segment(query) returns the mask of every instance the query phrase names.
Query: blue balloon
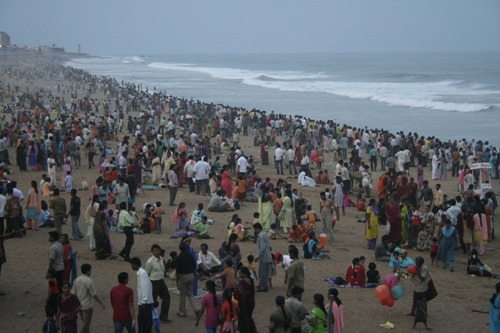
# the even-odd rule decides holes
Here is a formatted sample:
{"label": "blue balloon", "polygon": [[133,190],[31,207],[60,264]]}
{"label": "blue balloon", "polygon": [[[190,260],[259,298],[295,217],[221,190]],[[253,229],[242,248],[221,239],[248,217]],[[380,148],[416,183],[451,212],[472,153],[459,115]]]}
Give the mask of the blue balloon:
{"label": "blue balloon", "polygon": [[405,293],[405,292],[402,286],[400,285],[396,285],[391,288],[391,294],[394,299],[399,299],[403,297]]}

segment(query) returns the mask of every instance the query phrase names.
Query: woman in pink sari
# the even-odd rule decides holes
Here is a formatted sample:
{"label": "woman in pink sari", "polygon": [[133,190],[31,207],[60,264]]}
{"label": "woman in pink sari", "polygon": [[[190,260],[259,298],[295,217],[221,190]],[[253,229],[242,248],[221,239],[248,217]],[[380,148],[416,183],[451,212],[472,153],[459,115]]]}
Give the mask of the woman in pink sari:
{"label": "woman in pink sari", "polygon": [[331,288],[328,292],[329,304],[325,307],[329,310],[327,311],[328,315],[327,325],[328,333],[341,333],[344,329],[344,318],[342,302],[338,297],[338,290],[335,288]]}
{"label": "woman in pink sari", "polygon": [[63,163],[61,177],[61,188],[66,188],[65,183],[65,178],[67,174],[68,171],[72,171],[71,161],[71,157],[68,155],[67,154],[64,158]]}

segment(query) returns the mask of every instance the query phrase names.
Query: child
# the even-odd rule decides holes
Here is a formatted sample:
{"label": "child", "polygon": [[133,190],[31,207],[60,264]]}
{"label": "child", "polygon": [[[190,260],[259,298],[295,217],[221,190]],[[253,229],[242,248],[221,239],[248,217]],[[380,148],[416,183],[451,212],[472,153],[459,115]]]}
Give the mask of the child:
{"label": "child", "polygon": [[362,201],[363,199],[364,190],[362,184],[359,184],[359,188],[358,188],[356,197],[357,199],[357,205],[361,199]]}
{"label": "child", "polygon": [[[439,247],[438,240],[436,237],[434,237],[430,240],[432,240],[431,247],[430,245],[430,250],[431,264],[434,265],[435,260],[436,260]],[[437,261],[436,262],[437,264]]]}
{"label": "child", "polygon": [[299,233],[297,225],[293,225],[292,227],[292,231],[290,233],[288,237],[288,242],[291,243],[298,243],[302,241],[300,233]]}
{"label": "child", "polygon": [[42,330],[43,333],[58,333],[57,322],[54,318],[54,315],[56,315],[52,312],[47,312],[46,316],[46,320],[44,323]]}
{"label": "child", "polygon": [[159,304],[156,300],[153,304],[152,314],[153,320],[153,324],[155,332],[156,333],[161,333],[160,324],[159,312],[158,307]]}
{"label": "child", "polygon": [[197,327],[199,324],[199,322],[205,311],[207,312],[205,323],[205,332],[216,332],[217,328],[220,323],[220,309],[221,301],[220,297],[216,293],[216,286],[213,280],[208,280],[206,283],[207,294],[204,295],[201,300],[201,310],[198,312],[195,325]]}
{"label": "child", "polygon": [[208,233],[209,226],[208,226],[207,222],[207,218],[206,216],[202,216],[201,218],[201,222],[195,225],[195,229],[198,233],[197,237],[200,239],[209,239],[210,237]]}
{"label": "child", "polygon": [[247,258],[247,264],[243,265],[250,271],[252,279],[258,281],[258,277],[256,271],[256,266],[254,263],[254,256],[252,255],[248,255]]}
{"label": "child", "polygon": [[252,225],[256,225],[254,224],[259,223],[260,214],[258,212],[254,212],[253,217],[254,218],[252,222]]}
{"label": "child", "polygon": [[379,285],[380,281],[380,276],[379,272],[376,268],[376,264],[374,262],[370,262],[368,266],[368,270],[366,274],[367,280],[366,288],[367,287],[374,287]]}
{"label": "child", "polygon": [[270,239],[276,240],[279,239],[283,239],[286,237],[281,234],[280,234],[277,223],[276,225],[274,222],[270,227],[272,228],[268,231]]}
{"label": "child", "polygon": [[312,206],[311,205],[307,205],[307,210],[306,215],[307,225],[308,229],[315,228],[316,220],[317,220],[317,216],[314,210],[312,210]]}
{"label": "child", "polygon": [[222,296],[223,300],[223,303],[221,307],[222,326],[220,332],[225,333],[238,332],[238,313],[237,306],[236,302],[232,300],[232,290],[225,289]]}
{"label": "child", "polygon": [[162,219],[161,215],[165,215],[165,213],[161,208],[161,203],[159,200],[156,204],[154,209],[153,212],[155,223],[155,232],[156,234],[160,234],[161,233],[161,229]]}
{"label": "child", "polygon": [[67,176],[66,174],[64,182],[65,186],[66,192],[70,193],[72,188],[73,188],[73,178],[71,174],[71,171],[67,171]]}
{"label": "child", "polygon": [[58,282],[56,278],[56,272],[54,268],[48,268],[46,275],[46,279],[48,279],[48,295],[46,301],[46,305],[45,309],[47,318],[52,313],[52,319],[57,312],[58,306],[59,291],[59,287]]}
{"label": "child", "polygon": [[223,288],[231,290],[231,293],[236,288],[237,284],[237,282],[234,268],[233,267],[233,261],[229,259],[225,262],[225,267],[223,271],[219,274],[214,276],[212,279],[221,279],[222,284]]}
{"label": "child", "polygon": [[[401,263],[399,257],[400,253],[398,251],[394,251],[393,254],[393,262],[392,260],[393,266],[393,273],[397,275],[400,270],[400,265]],[[398,279],[399,281],[399,277],[398,275]]]}
{"label": "child", "polygon": [[[260,215],[258,212],[254,212],[253,216],[254,218],[252,222],[252,225],[256,225],[254,224],[259,223],[259,219]],[[253,237],[254,244],[255,243],[257,243],[257,237]]]}
{"label": "child", "polygon": [[195,225],[201,222],[201,218],[204,216],[206,216],[206,212],[204,211],[204,207],[203,203],[199,203],[198,205],[198,209],[192,212],[192,217],[191,224],[195,224]]}

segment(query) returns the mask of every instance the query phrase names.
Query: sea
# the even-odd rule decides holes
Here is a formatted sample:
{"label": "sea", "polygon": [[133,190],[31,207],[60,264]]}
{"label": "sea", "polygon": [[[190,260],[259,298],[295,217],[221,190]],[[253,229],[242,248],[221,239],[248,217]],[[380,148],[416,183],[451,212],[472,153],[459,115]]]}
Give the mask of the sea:
{"label": "sea", "polygon": [[500,53],[342,53],[320,54],[256,54],[154,55],[106,56],[72,59],[67,65],[85,70],[93,74],[111,76],[117,79],[139,84],[150,92],[161,91],[174,96],[231,106],[323,120],[333,120],[341,124],[372,129],[386,129],[392,132],[417,133],[424,136],[434,136],[442,140],[483,140],[500,147]]}

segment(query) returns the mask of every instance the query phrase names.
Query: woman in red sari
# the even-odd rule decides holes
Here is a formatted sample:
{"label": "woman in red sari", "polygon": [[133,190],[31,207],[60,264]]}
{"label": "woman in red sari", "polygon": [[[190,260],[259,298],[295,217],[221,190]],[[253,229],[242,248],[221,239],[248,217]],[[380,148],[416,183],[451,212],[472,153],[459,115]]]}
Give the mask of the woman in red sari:
{"label": "woman in red sari", "polygon": [[64,281],[62,284],[62,293],[60,297],[60,303],[58,315],[58,319],[60,323],[61,333],[77,333],[77,315],[81,308],[80,302],[77,296],[70,293],[71,288],[69,281]]}
{"label": "woman in red sari", "polygon": [[386,213],[388,221],[390,225],[389,242],[393,243],[393,247],[399,246],[401,242],[402,238],[402,219],[399,204],[395,202],[394,197],[390,196],[387,204],[386,205]]}

